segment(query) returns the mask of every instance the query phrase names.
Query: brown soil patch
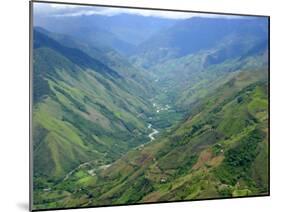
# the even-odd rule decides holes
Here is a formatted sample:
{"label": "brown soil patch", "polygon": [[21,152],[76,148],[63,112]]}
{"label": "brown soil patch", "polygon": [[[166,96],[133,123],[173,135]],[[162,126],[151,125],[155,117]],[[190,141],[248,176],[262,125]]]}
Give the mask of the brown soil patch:
{"label": "brown soil patch", "polygon": [[161,193],[156,191],[157,192],[153,192],[147,195],[143,198],[141,202],[148,202],[146,203],[150,202],[154,202],[158,201],[161,196]]}
{"label": "brown soil patch", "polygon": [[196,164],[191,168],[193,169],[197,169],[203,167],[207,162],[211,160],[212,156],[212,152],[211,149],[207,149],[207,150],[202,151],[200,154]]}
{"label": "brown soil patch", "polygon": [[152,158],[149,154],[143,153],[145,154],[141,154],[140,157],[139,156],[136,160],[136,163],[139,165],[143,165],[148,163],[153,160],[152,159]]}
{"label": "brown soil patch", "polygon": [[222,160],[223,162],[224,156],[222,155],[218,156],[217,156],[211,159],[208,163],[208,165],[213,166],[211,167],[216,167],[221,164]]}

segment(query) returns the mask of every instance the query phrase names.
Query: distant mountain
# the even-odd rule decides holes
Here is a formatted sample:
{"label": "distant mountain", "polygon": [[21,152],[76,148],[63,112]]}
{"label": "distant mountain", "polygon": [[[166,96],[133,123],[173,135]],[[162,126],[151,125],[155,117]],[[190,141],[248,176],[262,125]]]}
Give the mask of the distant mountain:
{"label": "distant mountain", "polygon": [[135,46],[144,41],[157,32],[162,29],[168,28],[178,21],[174,20],[168,19],[163,19],[155,17],[146,17],[135,15],[120,14],[115,16],[89,15],[89,16],[61,17],[55,17],[51,16],[42,18],[38,16],[35,20],[35,26],[40,26],[48,30],[53,32],[71,35],[81,41],[87,41],[87,43],[95,46],[108,47],[112,48],[121,53],[127,55],[135,51]]}
{"label": "distant mountain", "polygon": [[135,46],[143,42],[161,30],[165,29],[173,25],[179,21],[175,19],[169,19],[161,18],[150,16],[145,16],[130,14],[120,14],[113,16],[103,16],[95,15],[87,17],[89,21],[93,22],[101,28],[111,32],[117,36],[120,40],[126,41]]}
{"label": "distant mountain", "polygon": [[[173,104],[177,105],[181,108],[189,105],[208,94],[209,90],[219,86],[226,80],[236,72],[242,70],[246,71],[260,69],[267,69],[268,65],[268,41],[257,42],[257,43],[247,50],[235,51],[236,42],[226,43],[207,50],[201,50],[200,52],[191,54],[181,57],[167,60],[154,66],[149,69],[154,75],[154,79],[157,81],[157,85],[162,88],[162,92],[165,92],[166,99],[170,99]],[[247,42],[246,37],[244,42]]]}
{"label": "distant mountain", "polygon": [[144,42],[137,47],[138,51],[135,56],[131,57],[133,62],[145,67],[150,67],[158,63],[161,63],[169,59],[180,57],[200,51],[213,48],[217,46],[225,46],[221,53],[224,57],[221,61],[227,58],[244,54],[258,44],[262,42],[267,42],[267,20],[256,18],[246,19],[248,18],[234,19],[204,18],[191,18],[179,22],[167,29],[161,31]]}

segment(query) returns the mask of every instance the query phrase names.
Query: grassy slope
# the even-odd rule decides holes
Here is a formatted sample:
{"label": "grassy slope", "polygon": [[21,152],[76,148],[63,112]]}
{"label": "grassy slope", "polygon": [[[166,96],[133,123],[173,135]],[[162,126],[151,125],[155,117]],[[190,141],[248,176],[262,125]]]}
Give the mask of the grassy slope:
{"label": "grassy slope", "polygon": [[[137,119],[136,116],[140,113],[146,114],[150,109],[150,105],[141,98],[124,89],[123,86],[127,86],[131,83],[121,79],[117,79],[104,76],[93,70],[88,70],[82,69],[57,52],[49,48],[43,47],[35,50],[35,71],[45,71],[44,75],[40,73],[35,73],[35,76],[40,76],[40,82],[45,81],[48,85],[47,89],[42,89],[42,93],[35,103],[33,117],[35,176],[38,176],[38,186],[35,179],[35,187],[40,188],[49,184],[41,180],[39,176],[50,178],[54,181],[62,178],[69,171],[84,162],[98,159],[111,161],[125,152],[130,148],[148,140],[143,134],[146,133],[146,124],[143,119]],[[105,160],[104,154],[108,155]],[[128,136],[132,139],[127,140]]]}
{"label": "grassy slope", "polygon": [[[265,130],[267,126],[267,87],[266,82],[255,83],[251,82],[237,93],[232,86],[239,86],[246,78],[240,79],[244,73],[234,77],[237,81],[231,86],[234,91],[222,99],[214,93],[214,104],[205,106],[205,110],[193,115],[172,134],[161,139],[157,142],[128,155],[101,174],[101,179],[111,173],[109,183],[112,188],[101,195],[93,204],[121,203],[159,201],[229,196],[256,194],[262,194],[268,191],[266,178],[267,168],[266,158],[264,157],[266,149],[259,148],[267,143]],[[257,171],[257,162],[265,159],[261,168]],[[238,103],[238,94],[243,100]],[[130,166],[131,172],[125,172]],[[227,89],[227,84],[220,89]],[[255,104],[262,101],[264,104]],[[253,110],[252,106],[257,107]]]}
{"label": "grassy slope", "polygon": [[154,90],[153,86],[151,86],[150,76],[149,78],[150,73],[148,72],[141,71],[129,63],[126,58],[114,50],[107,47],[99,47],[98,45],[94,45],[84,42],[79,41],[70,36],[67,35],[50,32],[42,28],[37,28],[36,26],[36,30],[37,30],[43,33],[51,38],[68,47],[73,48],[79,49],[102,62],[104,64],[116,71],[130,82],[130,90],[133,90],[137,94],[144,96],[151,94]]}
{"label": "grassy slope", "polygon": [[[267,183],[267,89],[266,56],[260,55],[252,57],[248,56],[242,60],[235,58],[217,64],[205,66],[206,60],[211,53],[205,52],[168,61],[164,64],[154,67],[159,79],[158,87],[162,89],[156,98],[159,102],[175,104],[177,113],[165,113],[160,119],[171,121],[172,116],[186,114],[186,119],[164,132],[160,138],[149,144],[135,148],[108,167],[102,166],[114,161],[129,149],[145,142],[149,138],[142,136],[146,131],[145,118],[154,114],[149,113],[152,109],[143,96],[139,95],[142,91],[138,84],[134,84],[134,79],[119,71],[124,78],[115,78],[89,69],[81,68],[53,50],[46,48],[41,48],[36,50],[43,63],[52,55],[60,60],[51,60],[44,67],[51,67],[52,73],[43,77],[49,88],[43,87],[42,92],[43,98],[34,106],[35,158],[38,168],[36,181],[35,202],[36,208],[68,207],[162,201],[216,197],[264,194],[268,192]],[[67,179],[62,182],[62,176],[80,164],[91,160],[91,163],[79,168]],[[43,191],[44,187],[52,190]],[[52,176],[52,180],[49,179],[45,176]],[[94,170],[94,175],[88,171]],[[193,77],[194,70],[198,70]],[[128,89],[133,82],[132,89]],[[139,119],[138,114],[143,114]]]}
{"label": "grassy slope", "polygon": [[[63,207],[93,205],[118,204],[141,202],[166,201],[203,198],[248,195],[258,195],[267,193],[268,189],[267,185],[267,123],[268,119],[267,102],[267,74],[266,69],[235,72],[229,80],[221,85],[205,98],[199,101],[189,109],[189,117],[183,122],[173,128],[172,133],[165,133],[154,142],[129,152],[106,169],[102,169],[94,176],[90,176],[86,170],[80,170],[84,177],[68,179],[70,184],[77,190],[81,189],[85,192],[77,192],[56,198],[57,206]],[[65,188],[64,192],[70,192],[65,185],[58,185],[57,189]],[[43,207],[51,207],[52,203],[43,205]],[[44,197],[47,193],[41,193]]]}

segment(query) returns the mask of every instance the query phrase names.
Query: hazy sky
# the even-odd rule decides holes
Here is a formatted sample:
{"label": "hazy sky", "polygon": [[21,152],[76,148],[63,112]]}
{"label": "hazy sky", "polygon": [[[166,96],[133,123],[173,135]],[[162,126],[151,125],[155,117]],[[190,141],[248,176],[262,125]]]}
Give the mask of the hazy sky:
{"label": "hazy sky", "polygon": [[133,14],[145,16],[151,16],[163,18],[176,19],[185,19],[193,17],[203,17],[214,18],[218,17],[223,18],[241,18],[241,16],[220,15],[210,14],[197,13],[177,12],[166,11],[146,10],[135,9],[115,8],[106,7],[88,6],[71,5],[61,4],[38,3],[34,3],[34,14],[44,16],[58,16],[56,17],[63,16],[63,17],[70,16],[93,15],[101,15],[112,16],[120,14]]}

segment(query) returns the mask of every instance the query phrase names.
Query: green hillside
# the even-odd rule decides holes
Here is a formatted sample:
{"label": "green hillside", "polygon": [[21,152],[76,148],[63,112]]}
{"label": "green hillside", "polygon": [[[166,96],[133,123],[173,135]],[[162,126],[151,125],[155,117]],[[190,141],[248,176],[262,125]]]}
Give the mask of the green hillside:
{"label": "green hillside", "polygon": [[95,45],[91,43],[87,42],[82,42],[77,40],[73,37],[68,35],[51,32],[39,27],[35,27],[36,31],[41,32],[61,44],[67,47],[71,48],[75,48],[80,50],[86,53],[90,56],[96,59],[105,64],[110,68],[116,71],[121,75],[128,81],[132,82],[129,86],[131,91],[133,89],[135,93],[144,97],[144,98],[152,92],[155,92],[155,88],[151,84],[152,77],[150,72],[143,70],[141,71],[137,68],[128,62],[127,58],[126,58],[113,49],[108,47],[101,47],[97,44]]}
{"label": "green hillside", "polygon": [[[37,194],[39,197],[48,199],[59,190],[63,189],[63,195],[57,195],[56,202],[44,205],[50,207],[55,203],[56,207],[97,205],[118,204],[125,204],[139,202],[148,202],[182,200],[253,195],[260,195],[268,193],[267,165],[268,107],[267,72],[266,68],[243,70],[234,72],[217,87],[209,91],[208,96],[200,99],[194,104],[189,105],[188,116],[185,120],[168,130],[152,143],[146,145],[142,145],[123,156],[115,162],[106,166],[101,166],[97,169],[87,166],[80,169],[70,178],[65,182],[56,185],[53,192]],[[68,193],[70,188],[74,189],[74,193]]]}
{"label": "green hillside", "polygon": [[[269,194],[268,163],[268,114],[268,83],[268,47],[267,20],[256,18],[235,19],[198,17],[175,20],[123,13],[114,23],[113,18],[102,15],[77,16],[49,16],[44,21],[44,15],[37,20],[43,28],[45,24],[50,31],[40,27],[33,27],[33,85],[32,102],[33,186],[33,209],[47,209],[173,201],[245,196],[260,196]],[[144,32],[137,32],[142,29],[147,29],[149,33],[143,37]],[[157,23],[161,24],[157,28],[152,29]],[[126,31],[127,25],[132,27]]]}
{"label": "green hillside", "polygon": [[[79,51],[73,53],[69,59],[62,53],[65,47],[61,45],[45,35],[41,33],[35,35],[35,42],[40,42],[40,46],[34,50],[34,101],[33,112],[34,166],[35,182],[36,188],[41,188],[49,185],[49,183],[59,181],[64,178],[67,173],[81,164],[87,162],[91,162],[94,164],[101,164],[110,162],[119,157],[129,149],[137,145],[144,143],[150,139],[147,137],[148,131],[145,120],[150,113],[151,107],[150,103],[142,97],[146,95],[136,89],[141,87],[133,81],[122,76],[98,62],[92,61],[89,55],[89,61],[83,61],[79,59]],[[100,67],[109,71],[101,73],[95,70]],[[143,114],[139,118],[135,118],[140,114]]]}

